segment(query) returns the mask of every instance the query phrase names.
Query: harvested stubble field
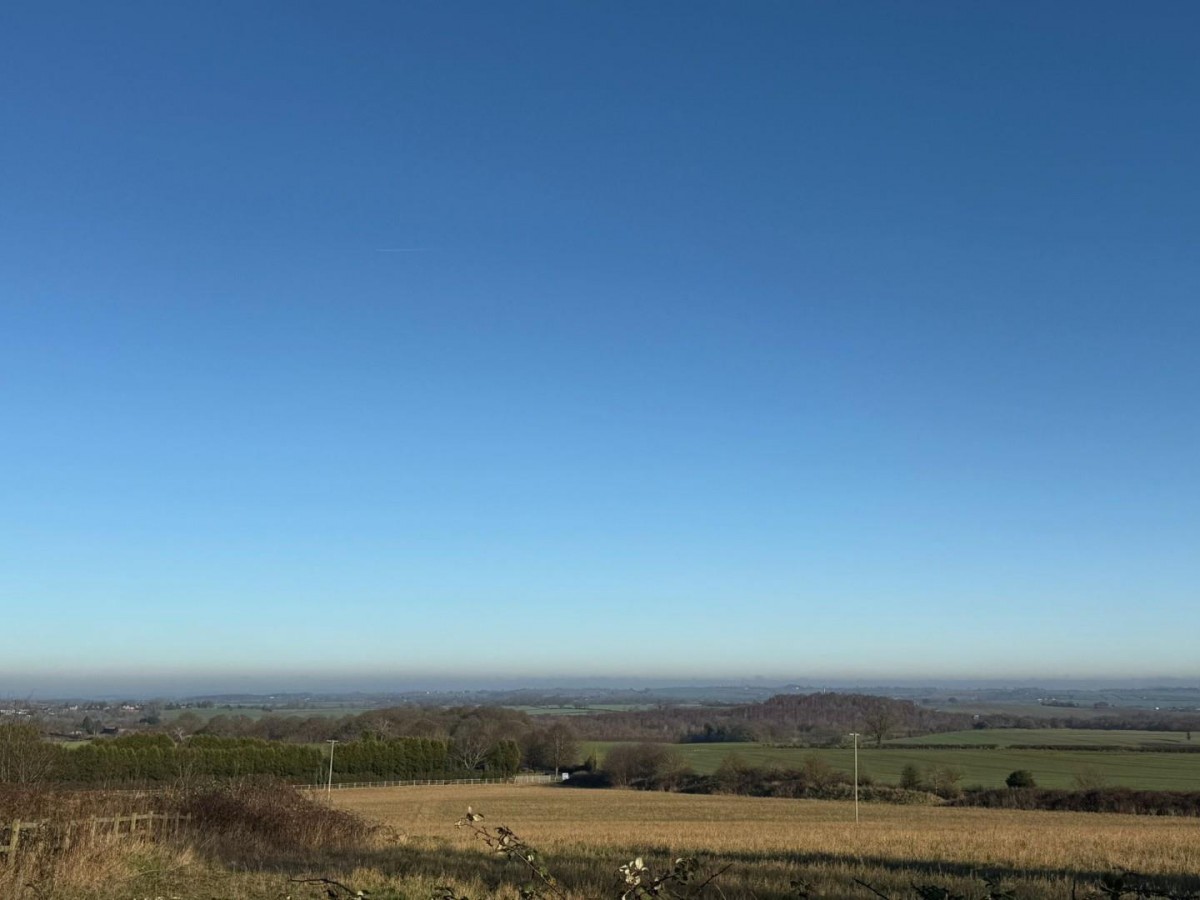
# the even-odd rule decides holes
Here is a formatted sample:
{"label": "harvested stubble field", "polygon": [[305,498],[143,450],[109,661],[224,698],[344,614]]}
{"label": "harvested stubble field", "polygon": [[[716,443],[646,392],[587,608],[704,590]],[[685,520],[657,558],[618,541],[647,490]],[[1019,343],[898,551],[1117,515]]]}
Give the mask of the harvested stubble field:
{"label": "harvested stubble field", "polygon": [[[168,897],[184,900],[315,900],[367,891],[372,900],[430,900],[435,897],[514,898],[530,874],[517,863],[496,856],[471,834],[452,825],[470,805],[487,815],[482,825],[508,825],[540,851],[572,900],[615,900],[621,893],[616,867],[641,855],[657,874],[679,856],[697,856],[708,874],[729,867],[701,896],[721,900],[797,897],[791,883],[806,882],[811,898],[876,898],[857,878],[891,899],[917,898],[916,885],[940,885],[967,899],[986,896],[980,875],[1000,880],[1016,900],[1098,900],[1098,880],[1119,867],[1139,871],[1161,890],[1200,892],[1200,829],[1197,820],[863,804],[861,825],[853,823],[853,803],[503,785],[364,789],[334,794],[332,811],[321,794],[302,795],[282,785],[246,783],[162,800],[190,817],[190,827],[161,841],[103,838],[56,849],[54,841],[23,842],[16,859],[0,861],[0,897],[75,900]],[[107,809],[126,796],[97,794],[97,810],[45,805],[36,814],[69,817]]]}
{"label": "harvested stubble field", "polygon": [[853,803],[545,787],[462,786],[429,788],[369,789],[336,794],[334,804],[395,828],[411,853],[405,866],[410,885],[451,884],[476,899],[494,894],[500,885],[525,880],[517,864],[496,859],[471,835],[452,826],[469,805],[486,816],[483,824],[507,825],[543,854],[572,897],[616,897],[616,867],[640,855],[657,871],[679,856],[699,856],[710,871],[732,863],[718,883],[727,897],[790,897],[792,881],[809,882],[816,897],[871,897],[870,890],[854,883],[857,878],[892,896],[912,896],[912,883],[943,885],[972,896],[983,893],[980,875],[1003,879],[1022,898],[1069,898],[1078,880],[1077,896],[1086,896],[1104,874],[1120,869],[1133,870],[1175,890],[1200,890],[1200,827],[1195,820],[1060,813],[863,805],[861,824],[854,825]]}

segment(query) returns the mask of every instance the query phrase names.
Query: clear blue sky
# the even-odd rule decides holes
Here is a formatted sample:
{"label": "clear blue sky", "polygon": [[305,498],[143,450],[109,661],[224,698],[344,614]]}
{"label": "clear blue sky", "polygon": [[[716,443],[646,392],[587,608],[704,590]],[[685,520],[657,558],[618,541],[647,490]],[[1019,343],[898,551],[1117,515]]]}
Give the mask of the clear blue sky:
{"label": "clear blue sky", "polygon": [[404,687],[414,678],[651,677],[679,678],[1200,677],[1200,124],[1200,7],[1193,3],[412,2],[300,3],[50,3],[7,4],[0,29],[0,693],[101,684],[132,675],[199,686],[315,687],[358,680]]}

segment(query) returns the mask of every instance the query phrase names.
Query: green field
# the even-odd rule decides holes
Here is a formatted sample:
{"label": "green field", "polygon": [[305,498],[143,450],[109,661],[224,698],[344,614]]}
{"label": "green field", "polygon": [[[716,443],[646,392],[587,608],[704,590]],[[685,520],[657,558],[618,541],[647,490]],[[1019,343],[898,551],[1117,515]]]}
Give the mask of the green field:
{"label": "green field", "polygon": [[1035,703],[961,702],[957,704],[933,704],[932,708],[951,713],[977,715],[984,718],[997,715],[1008,716],[1020,716],[1037,719],[1054,718],[1092,719],[1107,715],[1111,716],[1115,712],[1112,708],[1096,710],[1090,707],[1069,708],[1048,706]]}
{"label": "green field", "polygon": [[256,706],[218,706],[205,708],[169,709],[163,710],[161,714],[163,721],[169,722],[188,712],[192,713],[206,721],[221,714],[230,717],[243,716],[253,719],[258,719],[268,715],[283,717],[298,717],[304,719],[312,717],[339,717],[362,714],[374,708],[355,706],[326,706],[306,708],[267,708]]}
{"label": "green field", "polygon": [[608,712],[622,712],[642,710],[650,707],[643,704],[595,704],[584,706],[522,706],[508,707],[525,713],[531,716],[572,716]]}
{"label": "green field", "polygon": [[[962,786],[1003,787],[1005,778],[1015,769],[1031,770],[1039,787],[1072,788],[1076,776],[1085,772],[1103,777],[1108,785],[1151,790],[1200,791],[1200,754],[1106,751],[923,749],[914,746],[912,750],[863,748],[859,750],[859,773],[881,783],[898,784],[902,769],[910,763],[922,770],[932,766],[950,766],[962,772]],[[748,765],[799,768],[810,754],[847,773],[853,772],[853,751],[849,749],[818,750],[773,747],[752,743],[674,744],[697,773],[712,773],[727,755],[734,753]],[[591,742],[584,745],[584,753],[595,751],[600,760],[613,743]]]}
{"label": "green field", "polygon": [[1173,747],[1200,746],[1200,736],[1194,741],[1189,741],[1186,732],[1166,731],[995,728],[991,729],[976,729],[889,740],[885,743],[891,746],[907,746],[967,744],[1010,746],[1016,744],[1140,747],[1145,746]]}

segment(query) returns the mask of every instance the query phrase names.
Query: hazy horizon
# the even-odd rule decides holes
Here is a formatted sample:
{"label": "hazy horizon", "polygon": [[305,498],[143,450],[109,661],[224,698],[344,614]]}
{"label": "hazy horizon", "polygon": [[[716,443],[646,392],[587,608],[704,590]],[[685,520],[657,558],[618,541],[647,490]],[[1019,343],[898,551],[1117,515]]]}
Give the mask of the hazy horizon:
{"label": "hazy horizon", "polygon": [[806,690],[913,689],[995,690],[1041,688],[1057,690],[1172,688],[1200,688],[1200,677],[1079,677],[1053,676],[1014,678],[962,677],[908,677],[798,676],[789,678],[760,676],[718,678],[698,676],[684,677],[591,676],[569,675],[523,678],[436,674],[383,675],[346,673],[333,676],[258,673],[210,674],[181,674],[153,676],[104,674],[87,677],[53,674],[41,678],[30,674],[14,677],[0,672],[0,698],[38,700],[72,698],[81,699],[105,698],[164,699],[227,694],[270,695],[401,694],[414,692],[600,690],[658,690],[670,688],[724,687],[735,688],[792,687]]}

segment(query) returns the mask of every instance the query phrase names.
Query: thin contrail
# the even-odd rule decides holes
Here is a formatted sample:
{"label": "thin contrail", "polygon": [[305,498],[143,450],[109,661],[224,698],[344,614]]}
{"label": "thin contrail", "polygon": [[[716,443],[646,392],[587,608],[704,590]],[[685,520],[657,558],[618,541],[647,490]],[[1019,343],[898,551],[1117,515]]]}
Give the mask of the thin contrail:
{"label": "thin contrail", "polygon": [[400,253],[425,252],[427,248],[419,247],[403,247],[399,248],[377,248],[377,252],[392,253]]}

